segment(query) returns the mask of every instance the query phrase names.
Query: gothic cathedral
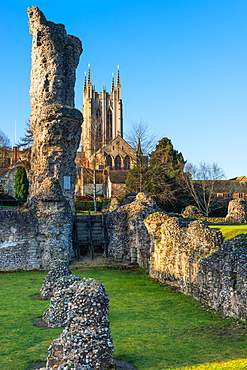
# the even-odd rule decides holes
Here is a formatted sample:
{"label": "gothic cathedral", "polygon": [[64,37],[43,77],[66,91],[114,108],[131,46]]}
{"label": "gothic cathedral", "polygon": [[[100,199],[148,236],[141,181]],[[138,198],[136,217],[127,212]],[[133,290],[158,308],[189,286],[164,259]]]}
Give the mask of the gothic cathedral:
{"label": "gothic cathedral", "polygon": [[[76,159],[78,171],[80,169],[84,174],[86,170],[97,170],[98,178],[102,177],[110,179],[114,174],[115,181],[124,185],[124,181],[127,175],[128,170],[135,166],[137,159],[142,153],[136,148],[132,148],[123,138],[123,106],[121,96],[121,91],[120,72],[118,67],[116,82],[113,75],[111,83],[111,92],[107,92],[104,86],[102,92],[98,93],[92,83],[91,73],[89,64],[88,72],[85,73],[83,95],[83,105],[82,109],[83,119],[82,128],[81,151],[77,152],[77,157]],[[78,179],[84,177],[77,186],[81,189],[84,188],[83,194],[90,192],[85,190],[86,182],[85,176],[78,175]],[[106,179],[102,182],[106,183]]]}

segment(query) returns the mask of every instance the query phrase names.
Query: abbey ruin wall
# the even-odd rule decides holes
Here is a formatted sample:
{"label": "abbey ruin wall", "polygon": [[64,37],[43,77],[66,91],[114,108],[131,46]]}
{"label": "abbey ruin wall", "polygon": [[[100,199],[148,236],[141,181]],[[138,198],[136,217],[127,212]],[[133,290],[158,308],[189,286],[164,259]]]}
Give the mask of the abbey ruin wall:
{"label": "abbey ruin wall", "polygon": [[37,240],[38,232],[38,227],[36,218],[33,210],[5,209],[0,209],[0,269],[3,270],[32,269],[40,268],[41,258]]}
{"label": "abbey ruin wall", "polygon": [[0,209],[0,270],[35,269],[49,269],[61,262],[68,263],[73,256],[72,239],[72,234],[73,218],[68,201],[64,197],[59,182],[53,178],[48,178],[44,180],[37,196],[33,198],[33,207],[25,209]]}
{"label": "abbey ruin wall", "polygon": [[134,201],[128,204],[122,206],[111,212],[107,218],[107,229],[109,242],[108,247],[108,252],[109,256],[118,259],[127,259],[133,263],[137,263],[142,267],[148,269],[149,259],[149,255],[150,237],[144,224],[143,221],[147,216],[159,210],[155,202],[147,195],[143,193],[139,193]]}
{"label": "abbey ruin wall", "polygon": [[36,195],[43,180],[48,177],[54,177],[58,179],[63,190],[64,195],[73,209],[73,198],[75,186],[75,160],[76,152],[80,142],[81,130],[82,116],[80,111],[74,108],[74,91],[76,75],[76,70],[82,50],[81,41],[77,38],[67,34],[64,25],[47,21],[43,13],[36,7],[30,7],[28,10],[30,32],[32,36],[32,64],[30,93],[31,105],[30,128],[33,133],[34,141],[32,149],[31,168],[30,200]]}
{"label": "abbey ruin wall", "polygon": [[152,251],[150,261],[150,276],[164,282],[179,288],[180,291],[186,294],[190,294],[201,302],[210,306],[226,315],[246,320],[247,318],[247,278],[246,274],[247,260],[247,243],[240,237],[229,240],[223,241],[221,232],[206,226],[200,221],[193,221],[187,227],[181,228],[175,218],[169,218],[161,225],[155,236],[152,231],[152,224],[148,218],[143,221],[151,235],[151,247]]}
{"label": "abbey ruin wall", "polygon": [[68,263],[73,256],[72,232],[73,228],[74,194],[76,172],[75,155],[80,142],[82,117],[81,112],[74,108],[74,96],[75,74],[82,48],[81,41],[77,38],[67,34],[63,25],[48,21],[38,7],[29,7],[28,11],[30,32],[32,36],[32,63],[30,95],[31,99],[31,106],[30,127],[33,134],[33,143],[31,155],[31,164],[28,209],[12,210],[1,210],[0,233],[0,270],[6,270],[42,268],[47,269],[54,267],[58,263]]}
{"label": "abbey ruin wall", "polygon": [[191,295],[202,303],[209,305],[226,315],[245,320],[247,319],[247,278],[246,274],[247,262],[247,243],[241,238],[236,238],[224,241],[221,232],[215,229],[211,229],[200,221],[184,222],[183,218],[171,216],[159,210],[153,201],[150,202],[150,198],[141,192],[132,203],[121,207],[111,213],[108,219],[109,255],[115,257],[124,259],[137,263],[148,271],[150,276],[161,281],[176,287],[182,292]]}

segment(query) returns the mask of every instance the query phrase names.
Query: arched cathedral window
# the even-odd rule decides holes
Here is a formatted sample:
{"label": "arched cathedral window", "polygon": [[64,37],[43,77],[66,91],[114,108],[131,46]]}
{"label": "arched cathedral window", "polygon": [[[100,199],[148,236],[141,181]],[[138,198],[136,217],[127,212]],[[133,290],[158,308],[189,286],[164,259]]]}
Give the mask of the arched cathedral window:
{"label": "arched cathedral window", "polygon": [[96,112],[96,116],[97,120],[99,117],[100,119],[102,115],[101,112],[100,108],[97,108]]}
{"label": "arched cathedral window", "polygon": [[116,170],[120,170],[121,168],[121,159],[119,155],[118,154],[115,158],[115,162],[114,160],[115,164],[115,168]]}
{"label": "arched cathedral window", "polygon": [[105,163],[106,167],[110,167],[111,170],[112,166],[112,159],[110,155],[108,154],[106,157]]}
{"label": "arched cathedral window", "polygon": [[112,140],[112,112],[110,108],[107,110],[106,121],[106,141],[107,143]]}
{"label": "arched cathedral window", "polygon": [[94,116],[92,116],[92,142],[93,140],[92,145],[97,151],[102,145],[102,116],[101,111],[98,107]]}
{"label": "arched cathedral window", "polygon": [[124,159],[124,170],[129,170],[130,168],[130,158],[127,154]]}

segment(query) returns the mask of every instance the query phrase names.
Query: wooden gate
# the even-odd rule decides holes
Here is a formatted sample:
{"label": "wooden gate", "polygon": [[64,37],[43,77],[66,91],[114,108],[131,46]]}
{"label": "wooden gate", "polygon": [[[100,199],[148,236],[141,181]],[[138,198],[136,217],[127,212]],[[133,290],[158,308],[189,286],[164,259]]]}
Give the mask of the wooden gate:
{"label": "wooden gate", "polygon": [[107,247],[105,219],[105,214],[103,213],[100,215],[94,215],[89,212],[86,214],[76,215],[74,221],[74,243],[76,248],[78,260],[82,256],[89,255],[93,259],[97,254],[101,254],[107,257]]}

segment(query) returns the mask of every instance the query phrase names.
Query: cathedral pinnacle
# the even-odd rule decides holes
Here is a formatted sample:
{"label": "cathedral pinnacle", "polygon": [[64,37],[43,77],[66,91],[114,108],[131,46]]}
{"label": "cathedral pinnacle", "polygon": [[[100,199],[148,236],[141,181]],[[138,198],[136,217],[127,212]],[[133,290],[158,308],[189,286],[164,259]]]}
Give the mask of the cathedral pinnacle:
{"label": "cathedral pinnacle", "polygon": [[139,136],[138,140],[137,155],[138,156],[142,156],[143,154],[141,147],[141,141]]}
{"label": "cathedral pinnacle", "polygon": [[114,79],[114,73],[112,73],[112,88],[111,90],[113,93],[114,89],[115,82]]}
{"label": "cathedral pinnacle", "polygon": [[88,65],[88,85],[91,85],[91,79],[90,66],[90,62]]}
{"label": "cathedral pinnacle", "polygon": [[120,80],[120,69],[119,71],[120,66],[118,64],[117,69],[118,67],[117,78],[117,86],[120,86],[121,85]]}
{"label": "cathedral pinnacle", "polygon": [[86,70],[84,73],[84,92],[86,89],[86,83],[87,85],[86,76]]}

